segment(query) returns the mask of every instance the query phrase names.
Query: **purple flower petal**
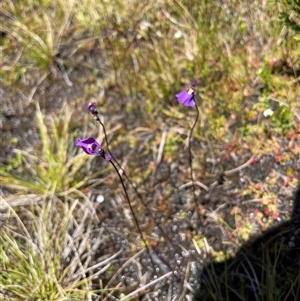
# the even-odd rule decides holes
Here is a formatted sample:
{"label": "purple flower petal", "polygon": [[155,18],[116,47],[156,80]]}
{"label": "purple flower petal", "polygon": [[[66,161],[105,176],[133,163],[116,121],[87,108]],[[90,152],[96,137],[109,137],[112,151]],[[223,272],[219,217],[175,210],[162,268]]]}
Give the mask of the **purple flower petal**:
{"label": "purple flower petal", "polygon": [[87,139],[78,139],[76,143],[76,146],[80,147],[83,151],[89,155],[101,156],[102,157],[107,161],[109,161],[113,158],[112,157],[110,154],[106,154],[104,150],[102,149],[100,144],[92,137],[88,137]]}
{"label": "purple flower petal", "polygon": [[101,146],[94,138],[90,137],[89,138],[81,140],[82,139],[78,139],[76,143],[76,145],[80,147],[84,151],[88,154],[91,155],[101,155],[101,150],[102,152]]}
{"label": "purple flower petal", "polygon": [[176,96],[179,102],[186,106],[193,107],[196,105],[195,100],[194,102],[195,90],[195,85],[192,83],[189,89],[183,91],[178,94],[176,94]]}

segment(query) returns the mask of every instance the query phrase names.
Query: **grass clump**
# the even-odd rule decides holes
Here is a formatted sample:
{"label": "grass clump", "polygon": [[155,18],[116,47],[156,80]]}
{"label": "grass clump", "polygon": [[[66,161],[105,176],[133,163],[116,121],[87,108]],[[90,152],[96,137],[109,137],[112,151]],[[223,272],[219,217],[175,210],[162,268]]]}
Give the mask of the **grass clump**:
{"label": "grass clump", "polygon": [[66,105],[57,116],[44,116],[37,104],[36,115],[36,120],[40,138],[39,141],[34,143],[29,151],[19,150],[14,150],[19,156],[19,167],[15,161],[13,166],[9,165],[2,168],[0,179],[2,185],[10,188],[37,193],[46,194],[50,191],[57,194],[67,194],[75,190],[87,182],[88,178],[81,173],[82,167],[90,162],[83,154],[75,154],[76,150],[73,146],[73,141],[71,132],[72,122],[72,116],[71,109]]}
{"label": "grass clump", "polygon": [[[7,17],[2,30],[14,38],[17,42],[21,44],[25,51],[24,50],[25,61],[34,63],[34,66],[44,71],[54,64],[58,54],[60,53],[62,44],[67,42],[67,33],[71,22],[72,12],[75,2],[73,1],[43,1],[39,3],[41,1],[33,1],[17,2],[9,0],[5,0],[3,4],[3,8]],[[42,3],[43,9],[37,9],[37,5],[41,5]]]}
{"label": "grass clump", "polygon": [[294,30],[297,34],[298,35],[294,38],[299,42],[300,42],[300,2],[296,0],[282,0],[281,2],[283,7],[281,15],[281,17],[285,23],[290,29]]}
{"label": "grass clump", "polygon": [[94,234],[90,220],[94,210],[86,203],[84,207],[77,200],[72,200],[70,206],[53,196],[43,197],[35,195],[28,195],[21,197],[12,197],[5,201],[1,199],[1,213],[5,219],[5,224],[1,227],[0,250],[1,265],[0,280],[0,296],[5,300],[91,300],[97,291],[93,287],[93,281],[111,265],[106,261],[101,261],[100,256],[96,262],[90,254],[94,247],[102,244],[104,237],[99,236],[96,244],[92,246],[90,242]]}

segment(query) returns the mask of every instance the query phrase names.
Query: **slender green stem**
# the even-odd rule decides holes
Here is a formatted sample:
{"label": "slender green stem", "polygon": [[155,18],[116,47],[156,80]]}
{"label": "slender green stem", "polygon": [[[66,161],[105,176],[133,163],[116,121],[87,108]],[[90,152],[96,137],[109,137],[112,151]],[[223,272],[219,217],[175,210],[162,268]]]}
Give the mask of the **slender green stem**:
{"label": "slender green stem", "polygon": [[[94,115],[98,118],[96,120],[100,123],[103,129],[104,135],[108,153],[109,153],[118,166],[122,171],[124,176],[132,187],[138,197],[142,203],[150,217],[154,222],[156,226],[157,226],[164,238],[171,242],[171,240],[166,233],[165,233],[160,225],[156,223],[152,213],[145,202],[142,196],[138,191],[135,186],[130,179],[124,170],[119,163],[113,156],[109,148],[109,144],[108,139],[106,132],[105,126],[104,125],[98,116],[99,115]],[[134,213],[132,210],[132,214],[134,215]],[[124,185],[122,182],[123,187],[124,189]]]}
{"label": "slender green stem", "polygon": [[147,243],[139,226],[139,224],[137,218],[135,214],[129,198],[126,188],[124,184],[124,182],[121,175],[118,170],[118,169],[112,160],[110,160],[110,162],[114,168],[118,175],[122,185],[124,191],[126,196],[127,201],[134,219],[138,230],[142,240],[143,240],[143,244],[144,243],[148,253],[150,256],[150,250]]}
{"label": "slender green stem", "polygon": [[190,133],[189,131],[188,142],[188,147],[189,157],[190,173],[190,177],[192,182],[192,186],[193,194],[194,204],[197,205],[197,203],[195,191],[194,181],[193,168],[192,161],[191,144],[191,140],[193,132],[197,122],[198,122],[199,116],[199,110],[197,104],[195,105],[196,109],[196,113],[197,111],[196,117],[194,123],[191,128]]}
{"label": "slender green stem", "polygon": [[109,144],[108,139],[106,132],[105,126],[104,125],[98,116],[99,115],[94,115],[98,118],[96,120],[100,123],[103,129],[105,140],[107,148],[108,153],[110,154],[112,158],[116,163],[118,166],[122,171],[125,177],[134,190],[137,195],[140,199],[143,204],[147,209],[148,210],[147,206],[144,202],[142,197],[139,193],[134,185],[130,179],[127,175],[125,171],[120,164],[114,157],[109,148]]}

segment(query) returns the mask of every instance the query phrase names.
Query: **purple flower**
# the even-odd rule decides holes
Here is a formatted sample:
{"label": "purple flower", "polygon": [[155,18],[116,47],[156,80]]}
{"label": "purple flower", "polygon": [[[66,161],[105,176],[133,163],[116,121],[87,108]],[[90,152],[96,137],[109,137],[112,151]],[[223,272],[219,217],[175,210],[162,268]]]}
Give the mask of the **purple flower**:
{"label": "purple flower", "polygon": [[96,107],[96,103],[92,102],[87,106],[87,110],[92,114],[93,114],[95,122],[96,121],[100,121],[98,114],[97,108]]}
{"label": "purple flower", "polygon": [[186,106],[193,107],[196,105],[195,100],[194,102],[195,88],[195,83],[192,82],[190,88],[181,92],[178,94],[176,94],[176,96],[179,102]]}
{"label": "purple flower", "polygon": [[97,113],[96,103],[92,102],[87,106],[88,111],[93,114]]}
{"label": "purple flower", "polygon": [[88,139],[82,139],[84,140],[78,139],[75,145],[81,148],[85,152],[89,155],[101,156],[102,157],[107,161],[110,161],[112,158],[110,154],[106,154],[104,150],[102,149],[100,144],[93,138],[91,137],[86,138]]}

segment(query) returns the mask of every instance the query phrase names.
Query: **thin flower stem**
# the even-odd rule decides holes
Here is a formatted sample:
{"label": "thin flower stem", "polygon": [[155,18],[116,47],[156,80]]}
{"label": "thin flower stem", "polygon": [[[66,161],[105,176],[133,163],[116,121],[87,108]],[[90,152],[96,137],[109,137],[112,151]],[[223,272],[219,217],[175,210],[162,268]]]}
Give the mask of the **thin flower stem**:
{"label": "thin flower stem", "polygon": [[[97,114],[93,115],[96,117],[95,120],[99,121],[103,129],[104,135],[108,153],[109,153],[118,166],[122,171],[124,176],[132,187],[138,197],[142,203],[150,217],[154,222],[160,231],[164,238],[171,242],[171,240],[168,236],[163,230],[161,226],[157,223],[156,222],[154,218],[152,213],[145,202],[142,196],[132,182],[124,170],[119,163],[113,156],[109,148],[109,144],[108,139],[106,132],[105,126],[104,125]],[[134,215],[134,213],[132,210],[132,214]],[[124,185],[122,182],[123,187],[124,189]]]}
{"label": "thin flower stem", "polygon": [[[148,245],[144,237],[142,232],[130,201],[129,196],[127,191],[122,177],[116,165],[122,170],[123,174],[131,185],[143,204],[151,218],[155,221],[148,207],[145,203],[142,197],[137,190],[130,179],[127,175],[124,170],[118,162],[113,156],[109,148],[108,138],[106,132],[105,126],[104,125],[101,121],[98,115],[98,114],[97,110],[92,114],[94,115],[94,119],[100,123],[103,129],[104,134],[107,148],[107,151],[110,155],[112,159],[108,162],[110,162],[117,173],[121,182],[124,191],[126,196],[127,201],[136,224],[139,233],[144,244],[151,261],[152,266],[154,271],[155,269],[153,258],[153,254],[152,254]],[[162,229],[158,224],[158,227],[161,231],[164,236],[164,233]],[[115,164],[113,161],[113,159],[117,163]]]}
{"label": "thin flower stem", "polygon": [[[171,240],[163,230],[161,226],[157,224],[150,210],[140,194],[133,184],[132,182],[123,169],[116,159],[113,156],[109,148],[109,145],[107,136],[104,124],[101,121],[99,117],[95,114],[95,120],[98,120],[101,125],[103,129],[104,134],[108,152],[111,156],[112,158],[110,161],[118,175],[125,193],[126,197],[128,203],[136,225],[139,233],[144,244],[151,261],[153,268],[155,271],[155,253],[152,253],[147,243],[139,226],[139,224],[137,218],[135,214],[128,195],[123,179],[118,169],[112,160],[112,159],[116,162],[118,166],[123,172],[123,174],[126,178],[132,187],[146,209],[150,217],[154,222],[157,226],[158,228],[161,232],[164,238],[171,242]],[[164,267],[164,264],[158,259],[156,262],[156,264],[160,266],[163,271]]]}
{"label": "thin flower stem", "polygon": [[195,103],[196,113],[197,111],[196,117],[194,123],[191,128],[190,133],[189,131],[188,142],[188,146],[189,158],[190,172],[190,176],[192,183],[193,194],[194,204],[197,205],[197,203],[195,191],[194,179],[193,170],[192,160],[191,145],[191,138],[195,127],[197,122],[198,122],[199,116],[199,110],[197,104],[198,103]]}
{"label": "thin flower stem", "polygon": [[[110,150],[109,145],[108,138],[107,136],[105,127],[103,123],[100,119],[97,111],[96,110],[93,114],[94,116],[94,120],[99,122],[102,126],[108,153],[109,153],[114,161],[117,165],[122,171],[124,176],[132,187],[138,197],[145,208],[148,214],[160,231],[163,237],[172,244],[173,244],[173,242],[162,228],[159,223],[156,222],[154,217],[150,209],[149,209],[142,196],[129,178],[124,170],[119,163],[114,157]],[[153,258],[154,254],[150,252],[150,248],[148,246],[140,228],[138,224],[138,221],[135,215],[132,207],[130,201],[126,188],[120,173],[119,172],[115,164],[110,160],[120,179],[130,208],[131,212],[133,216],[139,232],[144,243],[151,260],[154,269],[154,264],[155,260],[153,260]],[[198,119],[199,112],[197,107],[197,112],[198,112],[196,120],[192,128],[190,133],[190,137],[191,137],[193,130]],[[176,244],[176,248],[177,247],[181,248],[181,246]],[[194,186],[192,183],[193,189],[194,191]],[[191,155],[190,153],[190,157],[191,159]]]}
{"label": "thin flower stem", "polygon": [[114,168],[118,175],[122,185],[124,191],[126,196],[127,201],[134,219],[139,233],[147,250],[147,251],[151,258],[150,250],[147,243],[139,226],[139,225],[138,221],[131,204],[126,188],[124,184],[124,182],[121,175],[118,170],[118,169],[112,160],[110,160],[110,162]]}
{"label": "thin flower stem", "polygon": [[[125,171],[120,164],[114,157],[109,148],[109,144],[108,139],[106,132],[105,126],[104,125],[98,116],[99,115],[94,115],[98,118],[96,120],[100,123],[103,129],[105,140],[108,152],[121,170],[125,177],[133,188],[136,193],[143,203],[141,195],[138,192],[136,188],[130,179],[125,172]],[[146,206],[145,203],[144,206]]]}

